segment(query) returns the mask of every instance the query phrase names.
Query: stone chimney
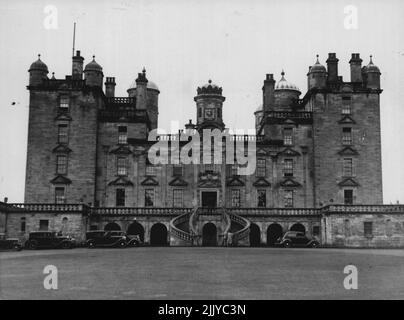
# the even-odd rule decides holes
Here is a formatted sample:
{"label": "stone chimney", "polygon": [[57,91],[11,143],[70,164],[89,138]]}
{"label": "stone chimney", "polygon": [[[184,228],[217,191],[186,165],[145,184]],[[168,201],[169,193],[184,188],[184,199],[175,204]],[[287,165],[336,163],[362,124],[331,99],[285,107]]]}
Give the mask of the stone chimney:
{"label": "stone chimney", "polygon": [[77,79],[82,80],[83,74],[83,66],[84,58],[80,56],[80,52],[78,49],[75,56],[73,56],[72,61],[72,79]]}
{"label": "stone chimney", "polygon": [[337,82],[338,80],[338,63],[339,59],[336,58],[336,53],[329,53],[328,55],[328,59],[326,60],[327,66],[327,70],[328,76],[327,80],[330,82]]}
{"label": "stone chimney", "polygon": [[351,82],[362,82],[362,60],[359,53],[352,53],[352,56],[350,62],[349,60],[350,65],[351,77]]}
{"label": "stone chimney", "polygon": [[143,68],[142,73],[138,73],[138,77],[136,80],[136,109],[141,110],[146,110],[147,108],[147,85],[148,81],[146,77],[146,72],[145,68]]}
{"label": "stone chimney", "polygon": [[115,95],[115,85],[116,87],[115,77],[106,77],[105,88],[105,93],[106,97],[114,97]]}
{"label": "stone chimney", "polygon": [[264,115],[265,117],[265,113],[269,111],[274,110],[274,106],[275,102],[274,93],[275,81],[273,75],[274,74],[266,74],[266,79],[264,80],[264,84],[262,89],[263,91],[263,107]]}

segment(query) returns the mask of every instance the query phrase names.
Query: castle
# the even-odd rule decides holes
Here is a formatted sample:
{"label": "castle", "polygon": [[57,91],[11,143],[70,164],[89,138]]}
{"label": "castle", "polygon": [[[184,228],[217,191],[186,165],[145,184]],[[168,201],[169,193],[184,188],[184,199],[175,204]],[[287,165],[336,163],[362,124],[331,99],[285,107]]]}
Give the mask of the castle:
{"label": "castle", "polygon": [[[155,141],[150,141],[149,133],[158,128],[158,101],[160,90],[142,70],[127,91],[128,97],[115,97],[115,77],[106,77],[103,89],[104,76],[102,67],[94,59],[84,66],[84,59],[78,50],[72,59],[72,73],[63,79],[49,78],[47,65],[39,58],[29,68],[29,89],[30,94],[25,199],[23,204],[0,204],[3,217],[0,222],[7,234],[24,238],[30,230],[56,230],[83,239],[86,230],[123,230],[131,234],[137,234],[147,243],[154,245],[270,245],[287,230],[301,231],[320,240],[323,245],[338,246],[388,247],[404,245],[404,207],[383,205],[382,184],[380,122],[380,69],[371,61],[364,67],[359,53],[354,53],[349,61],[351,78],[347,83],[338,73],[338,59],[335,53],[329,53],[326,67],[317,60],[307,72],[307,91],[302,97],[299,88],[287,80],[283,71],[279,81],[275,81],[273,74],[267,74],[262,87],[263,103],[255,112],[256,135],[230,135],[231,141],[244,143],[255,142],[255,173],[247,175],[239,175],[239,165],[226,162],[191,164],[173,163],[162,165],[152,164],[147,153]],[[185,132],[201,132],[205,129],[226,131],[223,115],[225,104],[222,88],[210,81],[196,90],[195,103],[196,120],[185,125]],[[185,143],[175,134],[159,134],[156,140],[166,141],[171,153],[180,152]]]}

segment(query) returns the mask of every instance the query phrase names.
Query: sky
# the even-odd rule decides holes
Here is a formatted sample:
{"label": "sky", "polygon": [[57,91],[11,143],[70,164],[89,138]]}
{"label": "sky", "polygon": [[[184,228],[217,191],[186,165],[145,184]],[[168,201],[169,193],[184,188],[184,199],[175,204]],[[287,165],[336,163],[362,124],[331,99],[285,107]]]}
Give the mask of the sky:
{"label": "sky", "polygon": [[[104,76],[116,76],[116,96],[127,96],[126,90],[144,66],[149,79],[160,87],[159,108],[159,127],[169,131],[172,121],[184,124],[197,115],[194,100],[197,87],[206,83],[210,79],[222,88],[225,99],[223,115],[226,127],[247,130],[255,127],[253,113],[262,100],[262,84],[266,73],[273,73],[278,81],[283,68],[287,80],[297,85],[304,94],[307,90],[307,72],[309,66],[315,63],[317,53],[323,65],[329,53],[334,51],[339,59],[339,73],[350,82],[349,65],[350,54],[359,52],[366,65],[372,53],[374,63],[381,68],[381,105],[382,152],[384,203],[404,203],[404,104],[404,4],[401,0],[367,1],[237,0],[183,0],[111,1],[0,0],[0,183],[0,200],[7,196],[10,202],[23,202],[24,194],[29,93],[26,89],[29,67],[39,54],[56,78],[63,78],[71,73],[73,23],[77,22],[75,47],[89,63],[94,53],[97,62],[103,67]],[[357,9],[356,20],[352,10],[345,11],[348,5]]]}

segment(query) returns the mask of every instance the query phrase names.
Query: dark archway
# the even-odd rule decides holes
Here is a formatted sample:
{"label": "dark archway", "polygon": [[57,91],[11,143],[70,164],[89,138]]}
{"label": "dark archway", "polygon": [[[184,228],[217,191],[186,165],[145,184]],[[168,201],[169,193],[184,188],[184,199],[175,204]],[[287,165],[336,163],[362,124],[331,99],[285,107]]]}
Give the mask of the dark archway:
{"label": "dark archway", "polygon": [[250,232],[249,236],[250,244],[251,247],[256,247],[261,245],[261,231],[259,227],[259,226],[254,223],[253,222],[250,226]]}
{"label": "dark archway", "polygon": [[305,233],[306,231],[305,226],[300,223],[295,223],[297,224],[293,224],[290,229],[290,231],[296,231]]}
{"label": "dark archway", "polygon": [[104,230],[107,231],[120,231],[121,229],[121,227],[116,223],[112,222],[105,225]]}
{"label": "dark archway", "polygon": [[155,246],[167,246],[168,244],[167,240],[168,234],[168,233],[167,229],[165,225],[161,223],[157,223],[152,226],[152,227],[150,231],[150,245]]}
{"label": "dark archway", "polygon": [[274,223],[270,225],[269,226],[267,230],[267,245],[270,246],[274,246],[277,239],[283,235],[283,231],[282,226],[276,223]]}
{"label": "dark archway", "polygon": [[202,233],[202,245],[205,246],[217,246],[217,229],[214,223],[206,223],[203,228]]}
{"label": "dark archway", "polygon": [[127,230],[127,234],[130,235],[138,235],[142,242],[144,242],[144,234],[145,232],[143,226],[139,223],[135,221],[131,224],[129,226]]}

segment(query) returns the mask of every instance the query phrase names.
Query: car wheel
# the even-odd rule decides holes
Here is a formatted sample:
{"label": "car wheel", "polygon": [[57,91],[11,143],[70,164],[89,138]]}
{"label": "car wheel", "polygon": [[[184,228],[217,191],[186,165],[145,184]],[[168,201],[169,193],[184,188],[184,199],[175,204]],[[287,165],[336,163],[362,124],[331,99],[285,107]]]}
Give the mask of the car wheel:
{"label": "car wheel", "polygon": [[291,243],[288,241],[286,242],[282,245],[286,248],[290,248],[291,247]]}
{"label": "car wheel", "polygon": [[14,244],[14,249],[17,251],[21,251],[22,250],[22,246],[18,244],[16,244],[15,246]]}
{"label": "car wheel", "polygon": [[317,248],[318,247],[318,243],[314,242],[311,244],[312,249],[313,248]]}
{"label": "car wheel", "polygon": [[124,241],[120,241],[122,242],[119,242],[119,247],[122,248],[126,247],[126,243]]}
{"label": "car wheel", "polygon": [[71,244],[69,242],[66,242],[62,243],[62,248],[65,249],[70,249],[71,248]]}
{"label": "car wheel", "polygon": [[30,241],[28,245],[28,248],[32,250],[38,249],[37,248],[38,246],[36,241]]}
{"label": "car wheel", "polygon": [[95,248],[95,243],[93,241],[89,241],[91,242],[88,242],[87,246],[89,247],[87,248]]}

